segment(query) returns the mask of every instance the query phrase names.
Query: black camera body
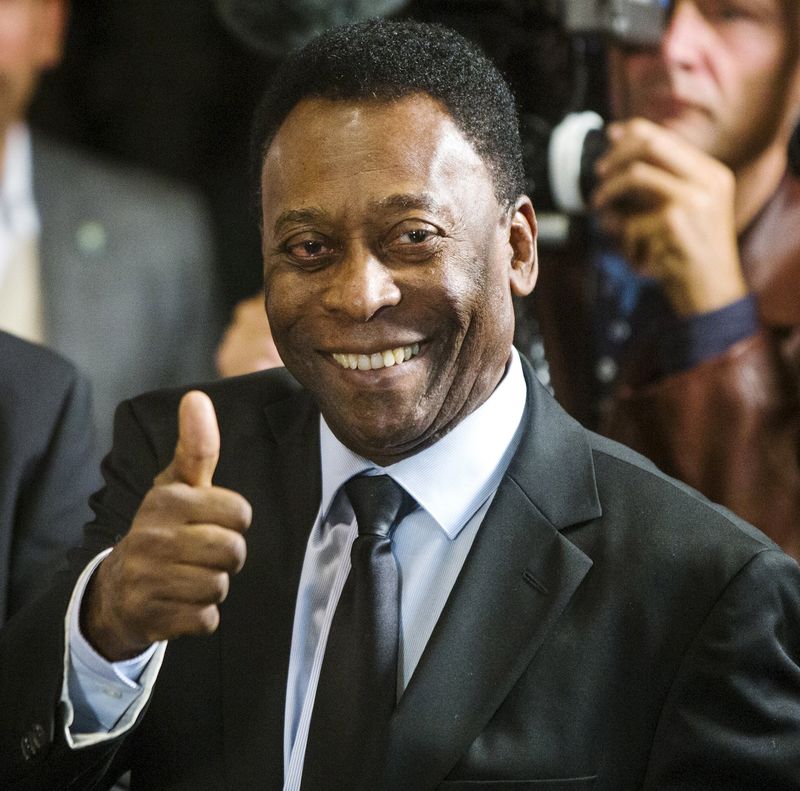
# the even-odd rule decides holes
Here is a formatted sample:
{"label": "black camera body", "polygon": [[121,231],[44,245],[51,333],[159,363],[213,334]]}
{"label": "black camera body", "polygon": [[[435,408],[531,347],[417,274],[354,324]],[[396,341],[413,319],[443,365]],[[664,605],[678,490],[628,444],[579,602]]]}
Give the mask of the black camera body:
{"label": "black camera body", "polygon": [[[588,110],[568,112],[556,125],[545,124],[536,114],[523,114],[522,125],[526,168],[531,193],[542,208],[569,215],[583,214],[586,210],[588,199],[595,185],[594,165],[608,146],[602,118],[596,112]],[[589,50],[584,42],[591,41],[596,49],[607,42],[630,47],[651,47],[659,45],[669,21],[673,0],[529,0],[531,11],[544,9],[552,22],[572,41],[576,42],[573,80],[578,89],[571,108],[585,107],[585,96],[581,94],[592,67],[587,59]]]}
{"label": "black camera body", "polygon": [[636,46],[657,44],[661,38],[667,23],[672,0],[545,0],[551,14],[555,16],[566,33],[579,35],[592,34],[599,34],[607,36],[619,43]]}

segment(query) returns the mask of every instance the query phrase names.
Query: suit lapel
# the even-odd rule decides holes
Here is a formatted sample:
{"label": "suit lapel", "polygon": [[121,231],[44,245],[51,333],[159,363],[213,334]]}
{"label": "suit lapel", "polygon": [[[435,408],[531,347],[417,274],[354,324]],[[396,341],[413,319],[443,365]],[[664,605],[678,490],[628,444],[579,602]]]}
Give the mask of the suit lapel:
{"label": "suit lapel", "polygon": [[592,562],[560,532],[562,528],[600,516],[590,449],[583,429],[566,415],[533,379],[526,364],[528,428],[479,531],[471,551],[416,670],[398,706],[392,725],[392,749],[382,789],[433,789],[444,779],[493,715],[548,636]]}
{"label": "suit lapel", "polygon": [[235,788],[281,788],[283,781],[283,739],[286,684],[296,596],[307,540],[316,515],[321,494],[318,424],[311,399],[305,395],[296,395],[268,406],[254,432],[240,437],[230,451],[230,483],[218,475],[218,484],[235,486],[253,505],[253,522],[247,534],[248,556],[245,566],[232,585],[222,618],[221,662],[225,751],[229,778]]}

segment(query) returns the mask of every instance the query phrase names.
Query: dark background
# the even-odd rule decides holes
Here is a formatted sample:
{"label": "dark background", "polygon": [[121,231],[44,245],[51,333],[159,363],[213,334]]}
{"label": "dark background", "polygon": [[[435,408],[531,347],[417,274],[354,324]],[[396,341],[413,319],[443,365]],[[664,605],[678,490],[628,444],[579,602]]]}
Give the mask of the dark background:
{"label": "dark background", "polygon": [[[257,219],[248,172],[249,125],[252,113],[280,53],[287,48],[288,32],[272,27],[265,55],[245,44],[223,23],[212,0],[73,0],[65,57],[60,68],[47,75],[32,109],[32,123],[45,131],[119,161],[145,166],[195,186],[207,197],[214,221],[223,303],[227,308],[260,288],[261,264]],[[480,44],[495,60],[514,88],[523,117],[529,158],[540,158],[549,127],[571,109],[602,108],[602,68],[589,68],[586,83],[578,75],[576,49],[539,10],[536,0],[411,0],[398,15],[449,24]],[[530,185],[537,208],[546,208],[547,197],[538,183]],[[601,64],[602,52],[589,51],[589,64]]]}

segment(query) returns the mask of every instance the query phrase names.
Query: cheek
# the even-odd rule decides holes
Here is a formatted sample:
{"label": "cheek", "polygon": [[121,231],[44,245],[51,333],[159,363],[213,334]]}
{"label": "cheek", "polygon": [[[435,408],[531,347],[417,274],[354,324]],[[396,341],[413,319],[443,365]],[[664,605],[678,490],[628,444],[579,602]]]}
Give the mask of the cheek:
{"label": "cheek", "polygon": [[[484,298],[486,287],[486,267],[477,258],[461,257],[453,260],[450,264],[437,278],[438,284],[436,302],[450,315],[452,320],[463,330],[467,329],[474,319],[475,314]],[[425,286],[420,295],[425,299]],[[428,284],[427,290],[431,290]]]}
{"label": "cheek", "polygon": [[495,250],[486,250],[482,259],[475,258],[464,262],[457,277],[452,278],[448,294],[460,327],[470,334],[470,346],[484,346],[491,354],[497,345],[504,344],[510,336],[509,327],[513,327],[512,317],[513,312],[507,266]]}
{"label": "cheek", "polygon": [[309,291],[302,284],[294,282],[295,278],[284,275],[267,276],[265,280],[265,304],[272,334],[282,353],[281,345],[287,345],[297,323],[309,314]]}
{"label": "cheek", "polygon": [[744,113],[759,105],[773,107],[782,104],[782,92],[786,81],[779,64],[770,62],[759,64],[753,68],[743,69],[740,63],[731,68],[736,78],[732,81],[731,94],[737,94],[740,98],[739,106]]}

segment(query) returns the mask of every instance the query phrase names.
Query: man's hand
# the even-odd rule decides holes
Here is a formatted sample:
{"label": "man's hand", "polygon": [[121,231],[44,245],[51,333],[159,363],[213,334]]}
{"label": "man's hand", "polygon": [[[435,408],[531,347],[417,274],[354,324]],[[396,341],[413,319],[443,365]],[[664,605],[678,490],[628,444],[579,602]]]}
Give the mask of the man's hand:
{"label": "man's hand", "polygon": [[604,229],[618,239],[622,253],[640,273],[659,279],[677,315],[688,316],[716,310],[736,301],[749,293],[740,266],[734,210],[735,178],[726,166],[690,145],[673,132],[642,118],[609,126],[610,149],[597,165],[598,185],[592,201]]}
{"label": "man's hand", "polygon": [[235,376],[284,365],[273,341],[264,306],[263,296],[258,295],[239,302],[235,307],[232,319],[225,331],[216,353],[216,364],[218,372],[223,376]]}
{"label": "man's hand", "polygon": [[251,506],[239,493],[211,485],[219,454],[220,436],[213,405],[207,395],[194,390],[183,397],[179,409],[179,435],[172,463],[159,475],[144,498],[128,533],[102,562],[92,578],[82,604],[81,629],[88,641],[107,659],[115,661],[136,656],[154,642],[183,635],[212,633],[220,623],[218,606],[227,596],[230,577],[242,568],[247,553],[243,533],[251,522]]}

